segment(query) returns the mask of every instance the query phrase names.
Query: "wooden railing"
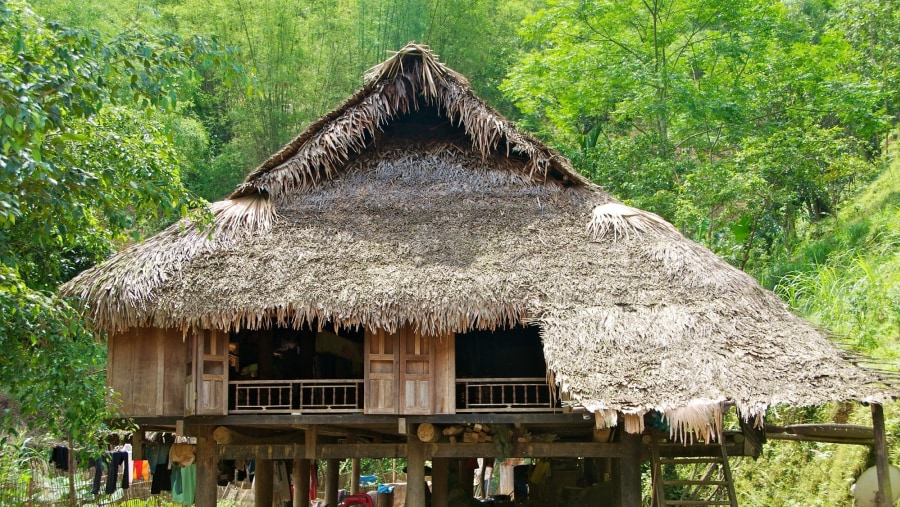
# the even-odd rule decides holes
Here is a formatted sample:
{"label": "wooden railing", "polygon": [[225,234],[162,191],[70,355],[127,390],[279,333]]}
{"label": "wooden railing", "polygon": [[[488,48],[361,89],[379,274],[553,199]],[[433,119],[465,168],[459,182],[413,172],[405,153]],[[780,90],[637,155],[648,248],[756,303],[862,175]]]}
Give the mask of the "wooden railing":
{"label": "wooden railing", "polygon": [[457,380],[457,413],[476,412],[503,412],[554,411],[554,401],[556,397],[551,395],[551,387],[544,378],[467,378]]}
{"label": "wooden railing", "polygon": [[235,414],[258,413],[267,413],[271,414],[284,413],[303,414],[349,412],[361,412],[363,408],[363,379],[336,379],[334,380],[246,380],[229,382],[229,413]]}

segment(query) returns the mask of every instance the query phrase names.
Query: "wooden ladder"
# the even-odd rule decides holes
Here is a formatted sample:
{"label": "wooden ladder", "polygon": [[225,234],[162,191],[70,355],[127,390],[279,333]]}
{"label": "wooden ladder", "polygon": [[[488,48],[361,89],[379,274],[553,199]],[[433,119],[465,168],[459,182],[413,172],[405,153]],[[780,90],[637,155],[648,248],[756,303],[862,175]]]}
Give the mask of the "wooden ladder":
{"label": "wooden ladder", "polygon": [[[660,447],[684,447],[681,443],[661,443],[658,434],[652,434],[651,449],[652,461],[651,466],[654,502],[653,507],[686,506],[722,506],[737,507],[737,503],[728,456],[723,437],[720,433],[716,443],[708,443],[719,451],[718,455],[681,457],[661,457]],[[665,479],[663,472],[663,465],[675,466],[676,470],[689,466],[695,469],[705,464],[706,466],[701,479]],[[673,489],[681,488],[680,493]],[[678,493],[678,498],[672,498]]]}

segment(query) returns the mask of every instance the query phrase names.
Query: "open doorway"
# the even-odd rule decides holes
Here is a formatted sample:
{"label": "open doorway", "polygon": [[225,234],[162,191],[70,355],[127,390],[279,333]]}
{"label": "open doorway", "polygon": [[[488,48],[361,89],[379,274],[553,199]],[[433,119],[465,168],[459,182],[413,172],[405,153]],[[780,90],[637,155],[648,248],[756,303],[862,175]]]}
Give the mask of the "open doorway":
{"label": "open doorway", "polygon": [[556,401],[546,380],[546,366],[538,326],[517,326],[509,329],[486,331],[473,331],[456,335],[456,412],[531,411],[552,409]]}

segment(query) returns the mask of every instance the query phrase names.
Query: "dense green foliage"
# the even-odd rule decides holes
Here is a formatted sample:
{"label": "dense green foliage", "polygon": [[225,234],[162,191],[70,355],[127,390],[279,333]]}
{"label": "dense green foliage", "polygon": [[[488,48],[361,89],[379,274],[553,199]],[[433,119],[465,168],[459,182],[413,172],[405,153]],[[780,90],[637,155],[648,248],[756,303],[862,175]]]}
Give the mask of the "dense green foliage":
{"label": "dense green foliage", "polygon": [[228,56],[202,39],[148,38],[134,32],[106,40],[93,32],[67,28],[36,16],[24,2],[0,1],[0,172],[0,358],[0,390],[14,400],[12,409],[0,414],[5,429],[13,418],[32,427],[87,444],[112,413],[111,396],[105,386],[105,347],[85,328],[82,316],[53,294],[58,285],[82,269],[108,256],[123,238],[159,221],[175,218],[190,201],[180,182],[177,156],[162,128],[161,116],[175,107],[180,83],[194,66]]}
{"label": "dense green foliage", "polygon": [[[544,135],[571,157],[579,168],[620,198],[663,215],[686,233],[779,291],[795,309],[836,334],[850,346],[896,368],[900,330],[900,273],[897,269],[898,223],[896,172],[883,174],[859,200],[849,200],[888,164],[889,157],[882,152],[900,110],[897,91],[900,4],[884,1],[784,1],[745,0],[722,2],[671,0],[596,1],[556,0],[526,20],[522,32],[529,45],[510,72],[502,87],[522,110],[524,123]],[[768,445],[760,461],[740,463],[737,474],[740,505],[849,505],[849,484],[873,459],[861,447],[787,442]],[[781,409],[770,415],[770,424],[823,421],[872,423],[868,410],[842,406],[813,411]],[[888,408],[890,446],[896,450],[898,415]]]}
{"label": "dense green foliage", "polygon": [[[13,398],[15,409],[4,413],[3,428],[13,419],[86,442],[114,411],[104,378],[104,346],[83,327],[80,315],[53,295],[58,285],[128,241],[155,230],[193,206],[195,194],[212,201],[228,194],[250,169],[359,87],[364,71],[410,40],[430,44],[443,61],[470,78],[474,89],[492,105],[565,152],[584,173],[626,202],[654,211],[785,297],[799,311],[844,339],[850,347],[896,364],[900,336],[896,168],[886,173],[888,136],[897,129],[900,99],[900,4],[890,0],[514,0],[500,3],[487,0],[211,0],[33,1],[33,8],[21,0],[0,0],[0,353],[0,390]],[[847,503],[846,478],[854,476],[870,457],[858,448],[789,444],[768,446],[762,461],[740,468],[743,505],[835,505]],[[867,421],[865,412],[828,407],[818,411],[779,411],[783,421],[811,418]],[[892,440],[900,429],[897,415],[889,415]],[[784,487],[783,467],[801,488]]]}
{"label": "dense green foliage", "polygon": [[[524,121],[559,145],[588,175],[620,198],[658,213],[739,266],[756,271],[775,250],[792,248],[798,221],[815,222],[835,210],[853,183],[870,177],[871,164],[899,106],[889,81],[898,65],[896,54],[868,49],[896,36],[896,26],[881,25],[864,35],[847,25],[848,13],[860,17],[878,2],[780,2],[753,0],[720,2],[677,0],[590,2],[559,0],[527,19],[523,32],[532,47],[515,64],[502,87],[526,115]],[[858,24],[900,16],[897,5],[888,3]],[[877,60],[884,67],[875,72],[871,61]]]}
{"label": "dense green foliage", "polygon": [[[893,166],[885,171],[859,195],[847,201],[838,214],[800,232],[802,237],[793,254],[773,261],[773,269],[788,272],[777,288],[797,311],[845,339],[848,343],[886,365],[897,365],[900,361],[900,251],[900,160],[895,153]],[[830,506],[850,504],[849,485],[865,468],[874,465],[874,454],[866,447],[815,443],[773,442],[766,446],[759,462],[745,461],[736,466],[737,486],[742,498],[740,504],[748,506]],[[811,413],[807,410],[782,410],[769,421],[773,424],[787,424],[812,420],[871,425],[871,414],[869,408],[849,404],[825,408]],[[886,420],[891,463],[900,462],[900,449],[897,438],[900,433],[900,412],[894,403],[886,406]]]}
{"label": "dense green foliage", "polygon": [[362,85],[364,71],[387,57],[390,50],[396,50],[410,41],[425,42],[456,69],[470,78],[478,93],[509,114],[514,110],[497,88],[516,52],[518,24],[539,0],[517,0],[498,3],[487,0],[447,0],[439,2],[420,0],[309,0],[212,2],[194,0],[141,2],[125,0],[112,7],[101,1],[80,2],[78,9],[65,0],[36,0],[35,7],[72,24],[99,27],[103,32],[116,33],[123,26],[134,26],[147,33],[214,34],[224,45],[240,47],[239,64],[258,79],[251,94],[244,87],[229,87],[220,73],[207,69],[198,69],[203,78],[195,87],[185,111],[190,116],[175,126],[175,141],[186,155],[182,175],[186,185],[207,200],[217,200],[230,193],[247,172],[300,132],[304,126],[331,109]]}

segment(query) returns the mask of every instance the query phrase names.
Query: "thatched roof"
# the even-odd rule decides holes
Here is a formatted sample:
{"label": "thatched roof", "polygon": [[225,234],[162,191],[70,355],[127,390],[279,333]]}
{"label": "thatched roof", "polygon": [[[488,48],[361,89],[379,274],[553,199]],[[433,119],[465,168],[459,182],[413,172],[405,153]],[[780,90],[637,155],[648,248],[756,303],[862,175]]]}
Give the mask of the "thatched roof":
{"label": "thatched roof", "polygon": [[780,300],[750,277],[686,238],[658,216],[623,205],[578,174],[564,157],[516,128],[473,94],[464,78],[439,63],[426,47],[409,45],[370,72],[368,83],[337,109],[315,123],[249,175],[229,199],[213,205],[217,225],[212,234],[181,223],[83,273],[62,289],[65,294],[82,298],[97,326],[114,332],[137,326],[238,328],[298,327],[310,322],[393,329],[407,324],[436,334],[530,323],[540,325],[548,367],[571,403],[581,405],[607,419],[616,411],[639,415],[651,409],[665,411],[676,426],[733,401],[748,419],[779,403],[804,406],[844,400],[879,401],[889,392],[867,372],[849,364],[823,334],[790,312]]}

